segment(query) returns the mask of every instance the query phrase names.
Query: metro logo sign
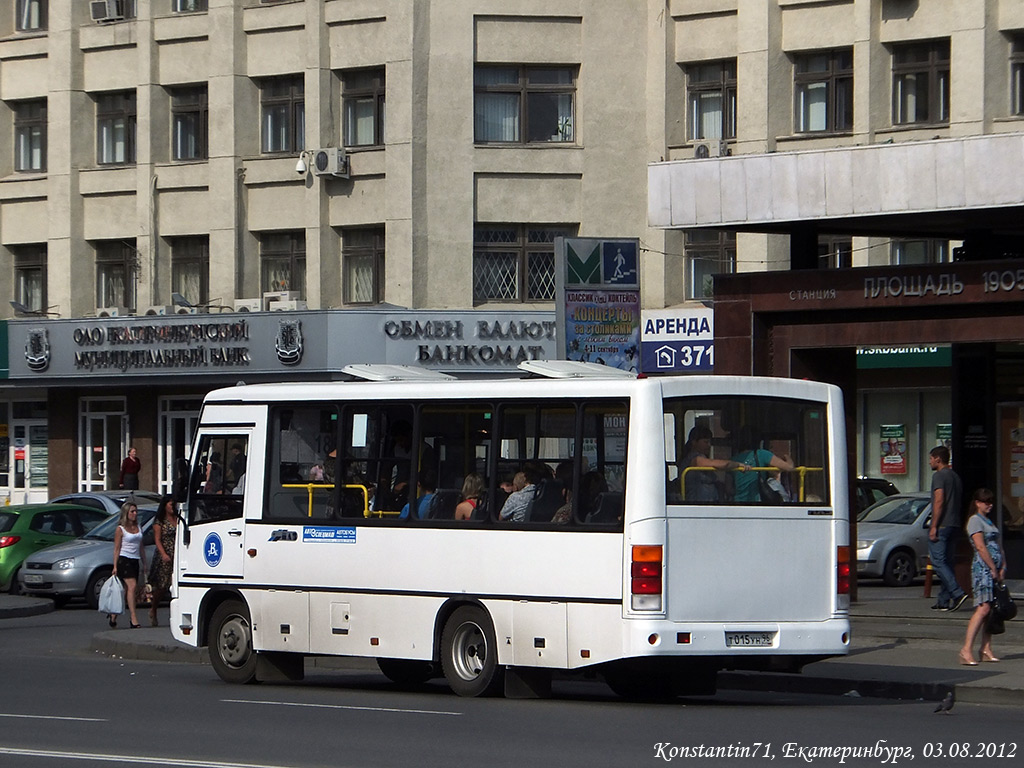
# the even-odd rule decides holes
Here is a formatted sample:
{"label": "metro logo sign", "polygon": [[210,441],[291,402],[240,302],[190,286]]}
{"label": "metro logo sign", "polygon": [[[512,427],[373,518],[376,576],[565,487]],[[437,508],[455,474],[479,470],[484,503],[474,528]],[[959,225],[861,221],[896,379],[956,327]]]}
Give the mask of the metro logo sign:
{"label": "metro logo sign", "polygon": [[601,248],[599,243],[595,245],[588,256],[584,258],[579,256],[574,249],[575,242],[566,242],[566,256],[567,284],[576,285],[597,285],[601,283]]}

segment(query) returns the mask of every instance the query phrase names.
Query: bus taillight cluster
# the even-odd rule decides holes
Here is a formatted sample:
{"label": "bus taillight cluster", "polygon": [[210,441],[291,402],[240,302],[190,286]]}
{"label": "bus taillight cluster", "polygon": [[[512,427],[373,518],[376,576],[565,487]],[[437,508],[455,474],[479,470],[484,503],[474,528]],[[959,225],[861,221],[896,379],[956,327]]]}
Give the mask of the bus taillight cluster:
{"label": "bus taillight cluster", "polygon": [[663,547],[659,545],[633,545],[632,550],[631,577],[631,607],[635,610],[649,610],[660,611],[662,607],[663,575]]}

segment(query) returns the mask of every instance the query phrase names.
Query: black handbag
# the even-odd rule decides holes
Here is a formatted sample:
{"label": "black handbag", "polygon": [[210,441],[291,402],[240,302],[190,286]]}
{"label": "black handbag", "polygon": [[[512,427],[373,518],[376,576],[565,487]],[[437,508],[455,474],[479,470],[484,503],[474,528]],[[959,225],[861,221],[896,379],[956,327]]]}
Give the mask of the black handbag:
{"label": "black handbag", "polygon": [[1011,596],[1008,588],[1004,582],[994,582],[993,586],[992,613],[996,614],[1003,620],[1012,620],[1017,614],[1017,607]]}
{"label": "black handbag", "polygon": [[768,473],[762,471],[758,471],[758,486],[760,498],[763,503],[770,505],[781,505],[784,501],[782,495],[768,484]]}
{"label": "black handbag", "polygon": [[1003,617],[999,615],[995,609],[989,611],[989,613],[986,619],[985,631],[990,635],[997,635],[1005,633],[1005,626]]}

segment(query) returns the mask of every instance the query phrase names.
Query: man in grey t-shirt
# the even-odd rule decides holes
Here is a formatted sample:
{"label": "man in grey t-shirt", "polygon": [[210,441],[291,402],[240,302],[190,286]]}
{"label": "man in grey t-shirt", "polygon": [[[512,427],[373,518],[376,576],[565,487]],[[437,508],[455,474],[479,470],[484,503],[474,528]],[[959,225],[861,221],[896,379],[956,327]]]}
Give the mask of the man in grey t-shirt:
{"label": "man in grey t-shirt", "polygon": [[953,567],[962,519],[962,483],[959,477],[949,466],[949,450],[943,445],[930,450],[929,461],[930,467],[935,473],[931,484],[932,502],[932,516],[929,534],[929,554],[933,568],[940,580],[941,588],[934,608],[954,612],[965,602],[968,596],[966,592],[957,582]]}

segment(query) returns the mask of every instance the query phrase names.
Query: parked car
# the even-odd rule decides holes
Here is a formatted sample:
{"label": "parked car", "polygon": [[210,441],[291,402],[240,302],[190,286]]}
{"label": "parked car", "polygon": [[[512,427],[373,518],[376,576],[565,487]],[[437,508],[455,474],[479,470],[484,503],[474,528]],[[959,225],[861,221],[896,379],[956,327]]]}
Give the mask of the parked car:
{"label": "parked car", "polygon": [[90,531],[109,517],[106,512],[78,505],[46,503],[19,505],[0,507],[0,590],[6,590],[16,595],[19,590],[18,571],[27,557],[41,549],[69,541]]}
{"label": "parked car", "polygon": [[893,484],[885,479],[866,477],[858,477],[856,481],[856,498],[854,502],[854,508],[858,515],[873,504],[885,498],[900,493],[899,489]]}
{"label": "parked car", "polygon": [[[76,597],[84,597],[91,608],[97,609],[100,590],[112,571],[114,536],[120,516],[112,516],[80,538],[37,553],[26,558],[19,576],[21,588],[25,593],[52,596],[58,605]],[[153,523],[157,508],[154,504],[138,508],[138,520],[143,533],[147,569],[155,554]]]}
{"label": "parked car", "polygon": [[129,499],[133,500],[140,509],[144,505],[158,505],[162,495],[152,491],[128,490],[110,490],[68,493],[49,500],[53,503],[72,503],[105,510],[110,514],[119,513],[122,505]]}
{"label": "parked car", "polygon": [[924,572],[927,565],[931,506],[931,497],[928,492],[890,495],[862,512],[857,518],[857,577],[881,577],[888,586],[909,586],[916,575]]}

